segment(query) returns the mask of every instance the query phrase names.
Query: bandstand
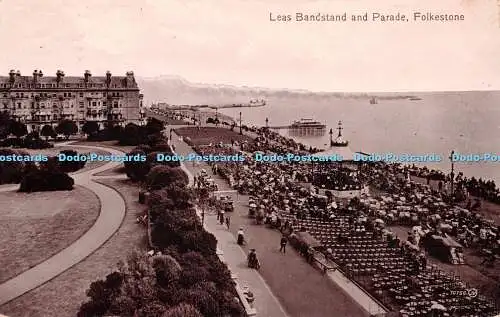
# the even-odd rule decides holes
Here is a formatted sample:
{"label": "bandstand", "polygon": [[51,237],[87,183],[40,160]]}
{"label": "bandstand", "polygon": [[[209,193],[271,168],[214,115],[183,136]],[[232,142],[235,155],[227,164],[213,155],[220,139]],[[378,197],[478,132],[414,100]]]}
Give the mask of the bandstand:
{"label": "bandstand", "polygon": [[328,161],[316,162],[312,164],[312,181],[311,185],[313,190],[319,195],[326,196],[332,196],[338,198],[352,198],[361,196],[364,193],[368,193],[368,187],[359,180],[359,176],[358,163],[354,161],[354,154],[349,147],[349,142],[342,137],[343,124],[339,121],[337,129],[338,133],[337,137],[333,140],[333,130],[330,128],[330,147],[324,151],[312,155],[318,157],[331,157],[335,156],[342,159],[338,161]]}

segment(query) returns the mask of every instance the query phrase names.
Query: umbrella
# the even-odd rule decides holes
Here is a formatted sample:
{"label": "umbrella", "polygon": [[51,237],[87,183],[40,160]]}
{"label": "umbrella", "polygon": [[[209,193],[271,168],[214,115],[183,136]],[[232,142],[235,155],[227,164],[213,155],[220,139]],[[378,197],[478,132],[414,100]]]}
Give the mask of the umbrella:
{"label": "umbrella", "polygon": [[381,219],[379,218],[375,220],[375,223],[385,224],[383,223],[385,222]]}
{"label": "umbrella", "polygon": [[431,307],[430,309],[433,310],[437,310],[446,311],[446,307],[445,307],[442,305],[438,303],[434,303]]}

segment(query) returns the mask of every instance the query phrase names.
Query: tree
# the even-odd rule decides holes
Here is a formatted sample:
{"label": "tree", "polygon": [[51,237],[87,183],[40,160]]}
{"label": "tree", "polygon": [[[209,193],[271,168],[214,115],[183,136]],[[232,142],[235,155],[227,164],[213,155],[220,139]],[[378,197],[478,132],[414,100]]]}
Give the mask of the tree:
{"label": "tree", "polygon": [[[133,181],[139,181],[144,180],[146,176],[150,170],[151,166],[149,162],[137,161],[124,161],[126,175]],[[135,149],[127,154],[133,156],[137,155],[146,156],[146,152],[139,149]]]}
{"label": "tree", "polygon": [[182,169],[178,168],[174,168],[163,165],[159,165],[154,167],[153,167],[146,177],[146,182],[149,188],[153,190],[161,189],[162,188],[175,183],[180,183],[181,186],[188,184],[188,177]]}
{"label": "tree", "polygon": [[135,124],[131,123],[130,123],[126,125],[121,134],[119,140],[120,145],[137,145],[141,144],[144,138],[143,135],[141,127]]}
{"label": "tree", "polygon": [[66,139],[70,139],[69,138],[70,135],[74,135],[78,132],[78,128],[75,122],[71,120],[66,119],[62,119],[59,123],[56,128],[57,133],[65,135]]}
{"label": "tree", "polygon": [[82,131],[86,134],[88,135],[92,135],[98,132],[99,130],[99,126],[97,122],[93,121],[86,121],[82,127]]}
{"label": "tree", "polygon": [[161,133],[161,132],[164,128],[164,123],[161,121],[155,118],[149,118],[147,123],[145,127],[146,128],[146,132],[148,135],[152,134],[156,134]]}
{"label": "tree", "polygon": [[44,136],[47,141],[49,137],[53,137],[55,136],[55,132],[52,126],[50,125],[44,125],[41,130],[41,135]]}
{"label": "tree", "polygon": [[4,139],[5,138],[9,135],[10,131],[10,126],[12,122],[10,115],[7,111],[3,111],[5,112],[0,112],[0,139]]}
{"label": "tree", "polygon": [[25,124],[18,121],[13,120],[10,125],[10,133],[11,133],[18,138],[20,138],[28,133],[27,128]]}

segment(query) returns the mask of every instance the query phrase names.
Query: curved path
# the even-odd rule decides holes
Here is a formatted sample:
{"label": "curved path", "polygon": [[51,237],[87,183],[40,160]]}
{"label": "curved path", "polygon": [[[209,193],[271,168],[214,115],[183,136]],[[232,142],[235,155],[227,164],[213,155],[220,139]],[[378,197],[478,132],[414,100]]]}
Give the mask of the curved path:
{"label": "curved path", "polygon": [[[0,306],[8,302],[49,281],[81,261],[91,254],[107,241],[119,228],[125,215],[125,203],[121,196],[115,190],[93,181],[95,174],[116,167],[122,163],[117,162],[109,162],[94,169],[83,172],[70,174],[75,181],[75,185],[79,185],[87,188],[94,192],[99,198],[101,206],[99,216],[91,228],[81,237],[65,249],[41,263],[0,285]],[[83,148],[95,151],[104,151],[114,155],[124,155],[123,152],[108,148],[93,146],[78,145],[77,148]],[[0,191],[6,191],[17,190],[19,184],[7,187],[3,187]],[[56,146],[66,146],[72,142],[57,144]]]}

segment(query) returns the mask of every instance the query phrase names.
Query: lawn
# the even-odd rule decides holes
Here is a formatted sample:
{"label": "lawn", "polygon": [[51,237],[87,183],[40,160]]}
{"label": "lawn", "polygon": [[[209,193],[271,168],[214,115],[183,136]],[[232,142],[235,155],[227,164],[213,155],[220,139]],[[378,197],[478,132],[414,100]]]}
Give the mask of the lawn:
{"label": "lawn", "polygon": [[110,180],[98,181],[101,183],[113,187],[126,199],[126,216],[118,232],[112,237],[100,248],[81,262],[47,283],[0,307],[0,311],[10,317],[17,317],[75,316],[82,302],[87,299],[85,293],[91,282],[103,278],[114,270],[118,261],[125,258],[129,251],[136,249],[145,250],[147,246],[146,228],[136,223],[136,216],[143,212],[145,207],[137,202],[140,189],[128,180]]}
{"label": "lawn", "polygon": [[232,140],[240,142],[245,141],[251,142],[253,139],[246,135],[240,135],[236,127],[234,132],[226,128],[210,127],[184,127],[175,129],[176,134],[190,139],[193,146],[213,144],[221,143],[230,144]]}
{"label": "lawn", "polygon": [[[109,152],[101,151],[93,151],[89,149],[83,148],[79,148],[76,146],[66,146],[62,147],[57,147],[46,149],[19,149],[33,155],[41,154],[49,156],[55,156],[59,154],[63,150],[74,150],[78,152],[78,154],[84,154],[95,153],[98,155],[109,155]],[[94,161],[92,162],[87,162],[84,168],[78,171],[79,173],[82,172],[97,168],[107,163],[102,161]]]}
{"label": "lawn", "polygon": [[103,141],[99,142],[95,141],[79,141],[72,144],[72,145],[76,146],[80,145],[91,146],[106,147],[127,153],[133,150],[136,146],[122,146],[118,144],[118,141]]}
{"label": "lawn", "polygon": [[44,192],[32,193],[4,192],[0,193],[0,217],[2,224],[0,235],[0,282],[3,282],[25,271],[62,250],[80,237],[93,225],[99,214],[100,202],[94,193],[82,187],[77,186],[73,191]]}
{"label": "lawn", "polygon": [[[118,141],[104,141],[100,142],[92,141],[81,141],[73,143],[76,146],[80,145],[91,146],[97,146],[106,148],[109,148],[127,153],[131,152],[136,146],[122,146],[118,144]],[[98,176],[112,176],[122,174],[124,173],[124,166],[125,165],[121,164],[114,168],[103,171],[94,175]],[[93,164],[102,163],[100,162],[94,162]],[[99,167],[94,165],[93,169]],[[99,154],[99,150],[97,153]]]}

